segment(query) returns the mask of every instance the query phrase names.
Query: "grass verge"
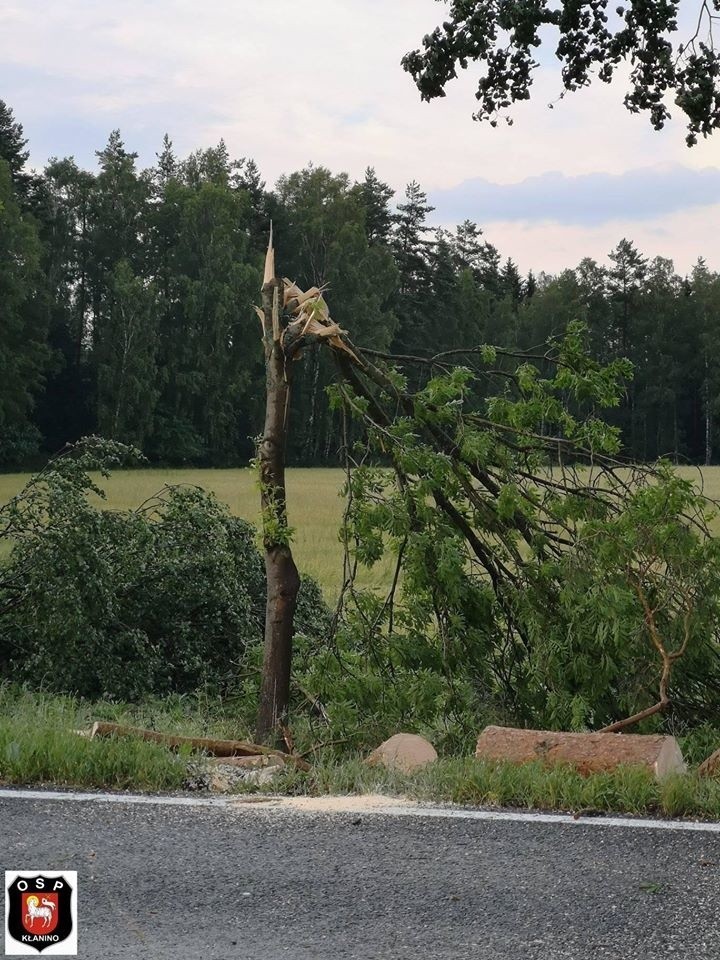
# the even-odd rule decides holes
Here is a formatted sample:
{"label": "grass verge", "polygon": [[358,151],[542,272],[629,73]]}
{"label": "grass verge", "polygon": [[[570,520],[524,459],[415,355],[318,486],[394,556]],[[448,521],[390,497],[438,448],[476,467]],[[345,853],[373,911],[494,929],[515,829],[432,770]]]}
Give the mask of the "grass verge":
{"label": "grass verge", "polygon": [[[342,759],[318,756],[307,774],[288,767],[265,787],[242,783],[237,791],[305,795],[378,793],[423,801],[582,813],[613,813],[720,820],[720,781],[699,778],[694,771],[657,782],[643,769],[629,768],[584,777],[568,766],[545,767],[539,763],[520,766],[483,762],[470,758],[442,758],[410,776],[364,764],[358,755]],[[174,697],[137,706],[119,703],[92,704],[69,697],[30,692],[9,684],[0,686],[0,784],[140,790],[152,792],[181,790],[187,773],[188,754],[176,754],[159,745],[127,738],[90,741],[76,735],[73,730],[88,728],[94,720],[104,719],[171,732],[220,737],[245,737],[249,735],[232,704],[207,697]],[[718,735],[708,730],[702,736],[706,750]]]}
{"label": "grass verge", "polygon": [[[696,818],[710,820],[720,819],[720,782],[699,778],[694,772],[669,777],[658,783],[645,769],[628,767],[584,777],[568,766],[545,767],[540,762],[517,766],[505,763],[490,763],[468,758],[442,758],[411,776],[367,766],[358,758],[339,762],[318,763],[310,773],[287,770],[262,791],[302,795],[377,793],[433,802],[448,802],[469,806],[511,807],[527,810],[541,810],[584,814],[607,813]],[[246,786],[243,791],[258,791],[258,787]]]}

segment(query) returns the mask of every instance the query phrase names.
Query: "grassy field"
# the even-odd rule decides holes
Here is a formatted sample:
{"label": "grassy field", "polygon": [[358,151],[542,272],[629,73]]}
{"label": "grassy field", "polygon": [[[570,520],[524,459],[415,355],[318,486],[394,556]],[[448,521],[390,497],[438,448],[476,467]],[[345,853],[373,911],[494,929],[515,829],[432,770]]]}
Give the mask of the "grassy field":
{"label": "grassy field", "polygon": [[[287,478],[290,523],[295,530],[293,549],[300,570],[319,581],[330,603],[337,597],[342,581],[343,550],[339,538],[344,502],[340,493],[345,478],[342,469],[300,469],[288,469]],[[130,509],[136,507],[167,484],[189,484],[199,486],[214,493],[235,514],[257,525],[260,521],[259,493],[255,484],[255,475],[249,468],[241,469],[158,469],[117,471],[106,481],[96,478],[107,494],[107,506],[113,509]],[[709,498],[720,501],[720,467],[701,468],[681,467],[679,473],[697,483]],[[359,579],[361,585],[376,588],[384,588],[390,581],[392,574],[392,561],[386,558],[369,571],[363,571]],[[4,503],[21,489],[29,474],[0,474],[0,503]],[[720,521],[715,530],[720,536]]]}
{"label": "grassy field", "polygon": [[[317,579],[331,603],[337,597],[342,583],[343,549],[338,537],[345,503],[340,495],[345,473],[339,469],[290,469],[287,475],[289,521],[295,532],[293,548],[300,571]],[[107,494],[107,506],[117,510],[134,508],[167,484],[189,484],[199,486],[214,493],[235,514],[257,525],[260,521],[259,493],[255,483],[255,474],[249,468],[224,470],[202,469],[157,469],[116,471],[109,480],[95,479]],[[389,583],[392,575],[392,563],[388,560],[361,574],[360,584],[370,587],[380,587]],[[0,503],[4,503],[19,491],[29,478],[29,474],[0,474]]]}

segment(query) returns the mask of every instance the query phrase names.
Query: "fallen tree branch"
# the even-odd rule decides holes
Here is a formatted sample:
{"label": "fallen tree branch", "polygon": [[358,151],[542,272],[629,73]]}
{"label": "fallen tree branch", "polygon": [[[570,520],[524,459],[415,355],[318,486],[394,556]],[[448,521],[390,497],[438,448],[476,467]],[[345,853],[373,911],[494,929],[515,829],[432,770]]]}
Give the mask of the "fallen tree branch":
{"label": "fallen tree branch", "polygon": [[100,721],[94,723],[90,735],[90,739],[97,737],[124,736],[133,737],[167,746],[171,749],[178,749],[185,746],[194,750],[203,751],[215,757],[255,756],[276,756],[294,764],[297,768],[306,771],[311,769],[310,765],[300,757],[250,742],[199,737],[191,737],[164,733],[111,722]]}

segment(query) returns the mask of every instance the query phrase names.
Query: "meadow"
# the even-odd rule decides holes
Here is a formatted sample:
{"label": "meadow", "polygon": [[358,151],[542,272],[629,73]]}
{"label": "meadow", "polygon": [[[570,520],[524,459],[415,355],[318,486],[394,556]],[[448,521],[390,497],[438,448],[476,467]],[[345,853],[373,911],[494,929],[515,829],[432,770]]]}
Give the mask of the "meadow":
{"label": "meadow", "polygon": [[[292,468],[287,471],[289,521],[294,530],[293,551],[300,571],[317,579],[330,603],[335,600],[342,585],[343,569],[343,547],[339,536],[345,503],[341,492],[345,477],[344,470],[337,468]],[[249,467],[232,469],[163,469],[119,470],[108,479],[94,478],[107,494],[106,508],[119,510],[134,509],[166,485],[177,484],[195,485],[211,492],[235,514],[258,526],[260,522],[260,501],[254,473]],[[720,501],[720,467],[679,467],[679,473],[695,482],[710,499]],[[390,583],[394,566],[388,556],[369,570],[362,570],[358,578],[361,586],[382,589]],[[9,473],[0,475],[0,504],[4,503],[19,491],[28,480],[29,474]],[[720,517],[712,526],[720,536]]]}
{"label": "meadow", "polygon": [[[339,536],[345,504],[341,494],[345,476],[342,469],[307,468],[287,470],[289,522],[294,529],[293,551],[300,571],[317,579],[330,603],[336,599],[342,586],[343,568],[343,547]],[[258,526],[260,522],[260,495],[256,485],[256,474],[249,468],[231,469],[163,469],[119,470],[106,479],[95,476],[96,483],[107,493],[106,508],[118,510],[134,509],[167,485],[186,484],[198,486],[212,493],[236,515]],[[380,588],[389,583],[392,575],[392,562],[388,559],[379,562],[372,570],[364,571],[358,579],[363,586]],[[29,474],[0,474],[0,505],[20,491],[29,478]]]}
{"label": "meadow", "polygon": [[[288,512],[290,524],[294,531],[293,551],[299,570],[317,580],[330,603],[336,599],[343,584],[343,547],[339,536],[345,502],[341,494],[346,474],[340,468],[291,468],[287,472]],[[166,469],[118,470],[106,480],[98,476],[94,478],[108,496],[103,506],[112,510],[133,510],[165,486],[172,484],[189,484],[210,491],[236,515],[259,527],[260,521],[260,496],[253,471],[247,467],[224,470],[212,469]],[[678,467],[678,473],[694,481],[709,499],[720,502],[720,467]],[[370,570],[362,570],[357,578],[361,586],[382,590],[391,582],[393,567],[391,557],[385,557]],[[31,475],[26,473],[0,473],[0,505],[20,491]],[[720,516],[712,526],[720,536]]]}

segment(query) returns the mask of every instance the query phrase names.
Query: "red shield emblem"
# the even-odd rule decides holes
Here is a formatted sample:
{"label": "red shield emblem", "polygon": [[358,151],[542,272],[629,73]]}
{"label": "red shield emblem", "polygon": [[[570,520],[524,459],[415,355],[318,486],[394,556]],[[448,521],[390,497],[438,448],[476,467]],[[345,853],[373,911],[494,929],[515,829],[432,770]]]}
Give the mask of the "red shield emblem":
{"label": "red shield emblem", "polygon": [[55,930],[58,922],[59,900],[57,893],[35,892],[22,892],[22,910],[21,919],[23,928],[30,934],[48,934]]}

